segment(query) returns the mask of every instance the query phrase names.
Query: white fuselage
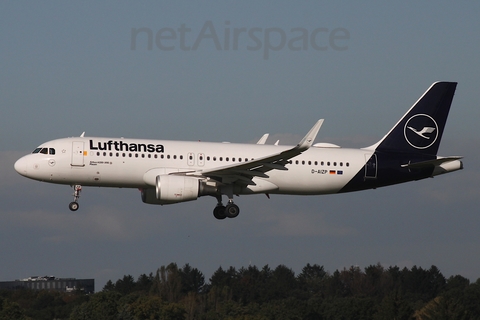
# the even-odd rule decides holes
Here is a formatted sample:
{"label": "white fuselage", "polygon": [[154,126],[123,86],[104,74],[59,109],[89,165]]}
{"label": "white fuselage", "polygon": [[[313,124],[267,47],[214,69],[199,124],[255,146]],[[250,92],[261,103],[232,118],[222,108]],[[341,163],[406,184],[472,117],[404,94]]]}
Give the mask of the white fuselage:
{"label": "white fuselage", "polygon": [[[15,167],[19,173],[32,179],[59,184],[93,186],[139,188],[154,188],[156,175],[178,172],[191,172],[242,163],[290,149],[291,146],[225,143],[175,141],[114,138],[75,137],[50,141],[39,146],[40,152],[27,155],[16,162]],[[289,170],[272,170],[266,173],[268,177],[255,177],[256,186],[252,186],[235,193],[267,193],[310,195],[336,193],[359,172],[373,153],[373,150],[359,149],[346,149],[335,147],[319,147],[315,145],[303,153],[291,159],[285,167]]]}
{"label": "white fuselage", "polygon": [[[199,197],[209,195],[218,199],[213,214],[218,219],[233,218],[239,215],[239,208],[233,201],[234,195],[264,193],[271,194],[315,195],[358,191],[423,179],[462,169],[461,156],[439,157],[437,152],[456,86],[456,82],[435,82],[380,141],[369,147],[361,149],[345,149],[329,144],[313,144],[324,119],[319,119],[296,146],[265,145],[267,133],[255,144],[245,144],[89,137],[84,136],[54,140],[45,143],[15,163],[15,168],[18,173],[29,178],[42,181],[74,186],[73,202],[69,204],[69,209],[76,212],[82,186],[140,188],[143,203],[163,205],[195,200]],[[223,205],[221,196],[228,196],[227,206]]]}

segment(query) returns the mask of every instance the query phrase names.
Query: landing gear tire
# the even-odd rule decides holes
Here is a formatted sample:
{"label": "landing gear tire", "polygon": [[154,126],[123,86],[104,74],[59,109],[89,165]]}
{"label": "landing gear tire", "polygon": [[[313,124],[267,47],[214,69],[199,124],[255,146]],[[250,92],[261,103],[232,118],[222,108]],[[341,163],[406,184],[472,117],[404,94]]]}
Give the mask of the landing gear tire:
{"label": "landing gear tire", "polygon": [[79,206],[78,202],[71,202],[69,205],[69,209],[72,211],[77,211],[79,207]]}
{"label": "landing gear tire", "polygon": [[77,211],[79,207],[78,200],[80,196],[80,193],[82,189],[81,185],[73,185],[74,194],[73,195],[73,203],[72,201],[69,205],[69,209],[72,211]]}
{"label": "landing gear tire", "polygon": [[225,209],[225,216],[229,218],[234,218],[238,216],[240,212],[240,210],[238,206],[232,203],[231,203],[227,205]]}
{"label": "landing gear tire", "polygon": [[216,219],[222,220],[226,218],[225,211],[226,211],[225,206],[221,205],[220,206],[216,206],[214,209],[213,214]]}

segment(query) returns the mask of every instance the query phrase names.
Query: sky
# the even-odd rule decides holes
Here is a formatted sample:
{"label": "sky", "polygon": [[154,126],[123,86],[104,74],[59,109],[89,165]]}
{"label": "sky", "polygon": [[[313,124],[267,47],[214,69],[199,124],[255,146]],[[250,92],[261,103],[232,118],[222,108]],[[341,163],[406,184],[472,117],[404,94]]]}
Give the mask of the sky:
{"label": "sky", "polygon": [[[322,265],[330,272],[356,265],[362,268],[378,263],[386,267],[437,266],[446,277],[459,274],[475,282],[480,276],[480,152],[478,135],[480,66],[478,59],[480,52],[480,3],[428,2],[334,1],[157,1],[127,2],[1,1],[0,6],[0,210],[0,282],[36,275],[95,279],[97,292],[107,281],[156,271],[161,266],[174,262],[181,266],[187,263],[203,272],[208,280],[217,268],[286,264],[298,274],[307,263]],[[326,119],[315,141],[359,148],[374,144],[389,130],[434,81],[458,81],[458,85],[439,152],[440,156],[463,155],[464,170],[429,179],[385,188],[340,195],[314,196],[254,195],[235,198],[242,211],[237,219],[216,220],[211,212],[217,201],[211,197],[169,206],[143,205],[137,189],[83,188],[79,210],[73,213],[67,209],[73,193],[69,186],[47,184],[27,179],[14,172],[13,163],[42,143],[54,139],[79,135],[180,140],[255,143],[265,132],[271,133],[267,143],[296,144],[319,118]]]}

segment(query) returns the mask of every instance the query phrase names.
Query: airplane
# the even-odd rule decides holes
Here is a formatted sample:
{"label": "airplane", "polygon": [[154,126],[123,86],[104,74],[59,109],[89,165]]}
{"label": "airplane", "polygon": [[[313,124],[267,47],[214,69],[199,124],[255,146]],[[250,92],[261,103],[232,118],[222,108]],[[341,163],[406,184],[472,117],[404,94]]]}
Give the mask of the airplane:
{"label": "airplane", "polygon": [[[147,204],[165,205],[195,200],[202,196],[214,196],[218,202],[212,213],[216,219],[236,218],[241,210],[233,201],[234,195],[264,194],[313,195],[341,193],[370,189],[423,179],[463,169],[462,156],[439,157],[437,153],[457,84],[456,82],[435,82],[430,87],[383,138],[371,146],[359,149],[344,148],[328,143],[313,143],[324,120],[319,119],[301,141],[296,146],[266,145],[267,133],[255,144],[200,142],[92,137],[81,136],[54,140],[43,143],[31,153],[16,161],[14,168],[20,175],[39,181],[73,186],[73,200],[69,205],[70,210],[75,211],[79,208],[78,200],[83,186],[137,188],[141,191],[141,200]],[[222,199],[224,195],[228,198],[227,204],[223,206]]]}

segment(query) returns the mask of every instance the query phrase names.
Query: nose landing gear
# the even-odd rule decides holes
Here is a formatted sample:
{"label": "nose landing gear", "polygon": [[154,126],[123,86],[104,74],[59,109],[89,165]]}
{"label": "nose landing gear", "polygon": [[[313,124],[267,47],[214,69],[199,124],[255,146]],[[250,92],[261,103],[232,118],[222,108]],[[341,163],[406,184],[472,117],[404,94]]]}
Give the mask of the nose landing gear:
{"label": "nose landing gear", "polygon": [[73,188],[74,192],[73,194],[74,200],[69,205],[69,209],[72,211],[77,211],[79,207],[78,200],[80,196],[80,193],[82,189],[81,185],[74,185]]}

